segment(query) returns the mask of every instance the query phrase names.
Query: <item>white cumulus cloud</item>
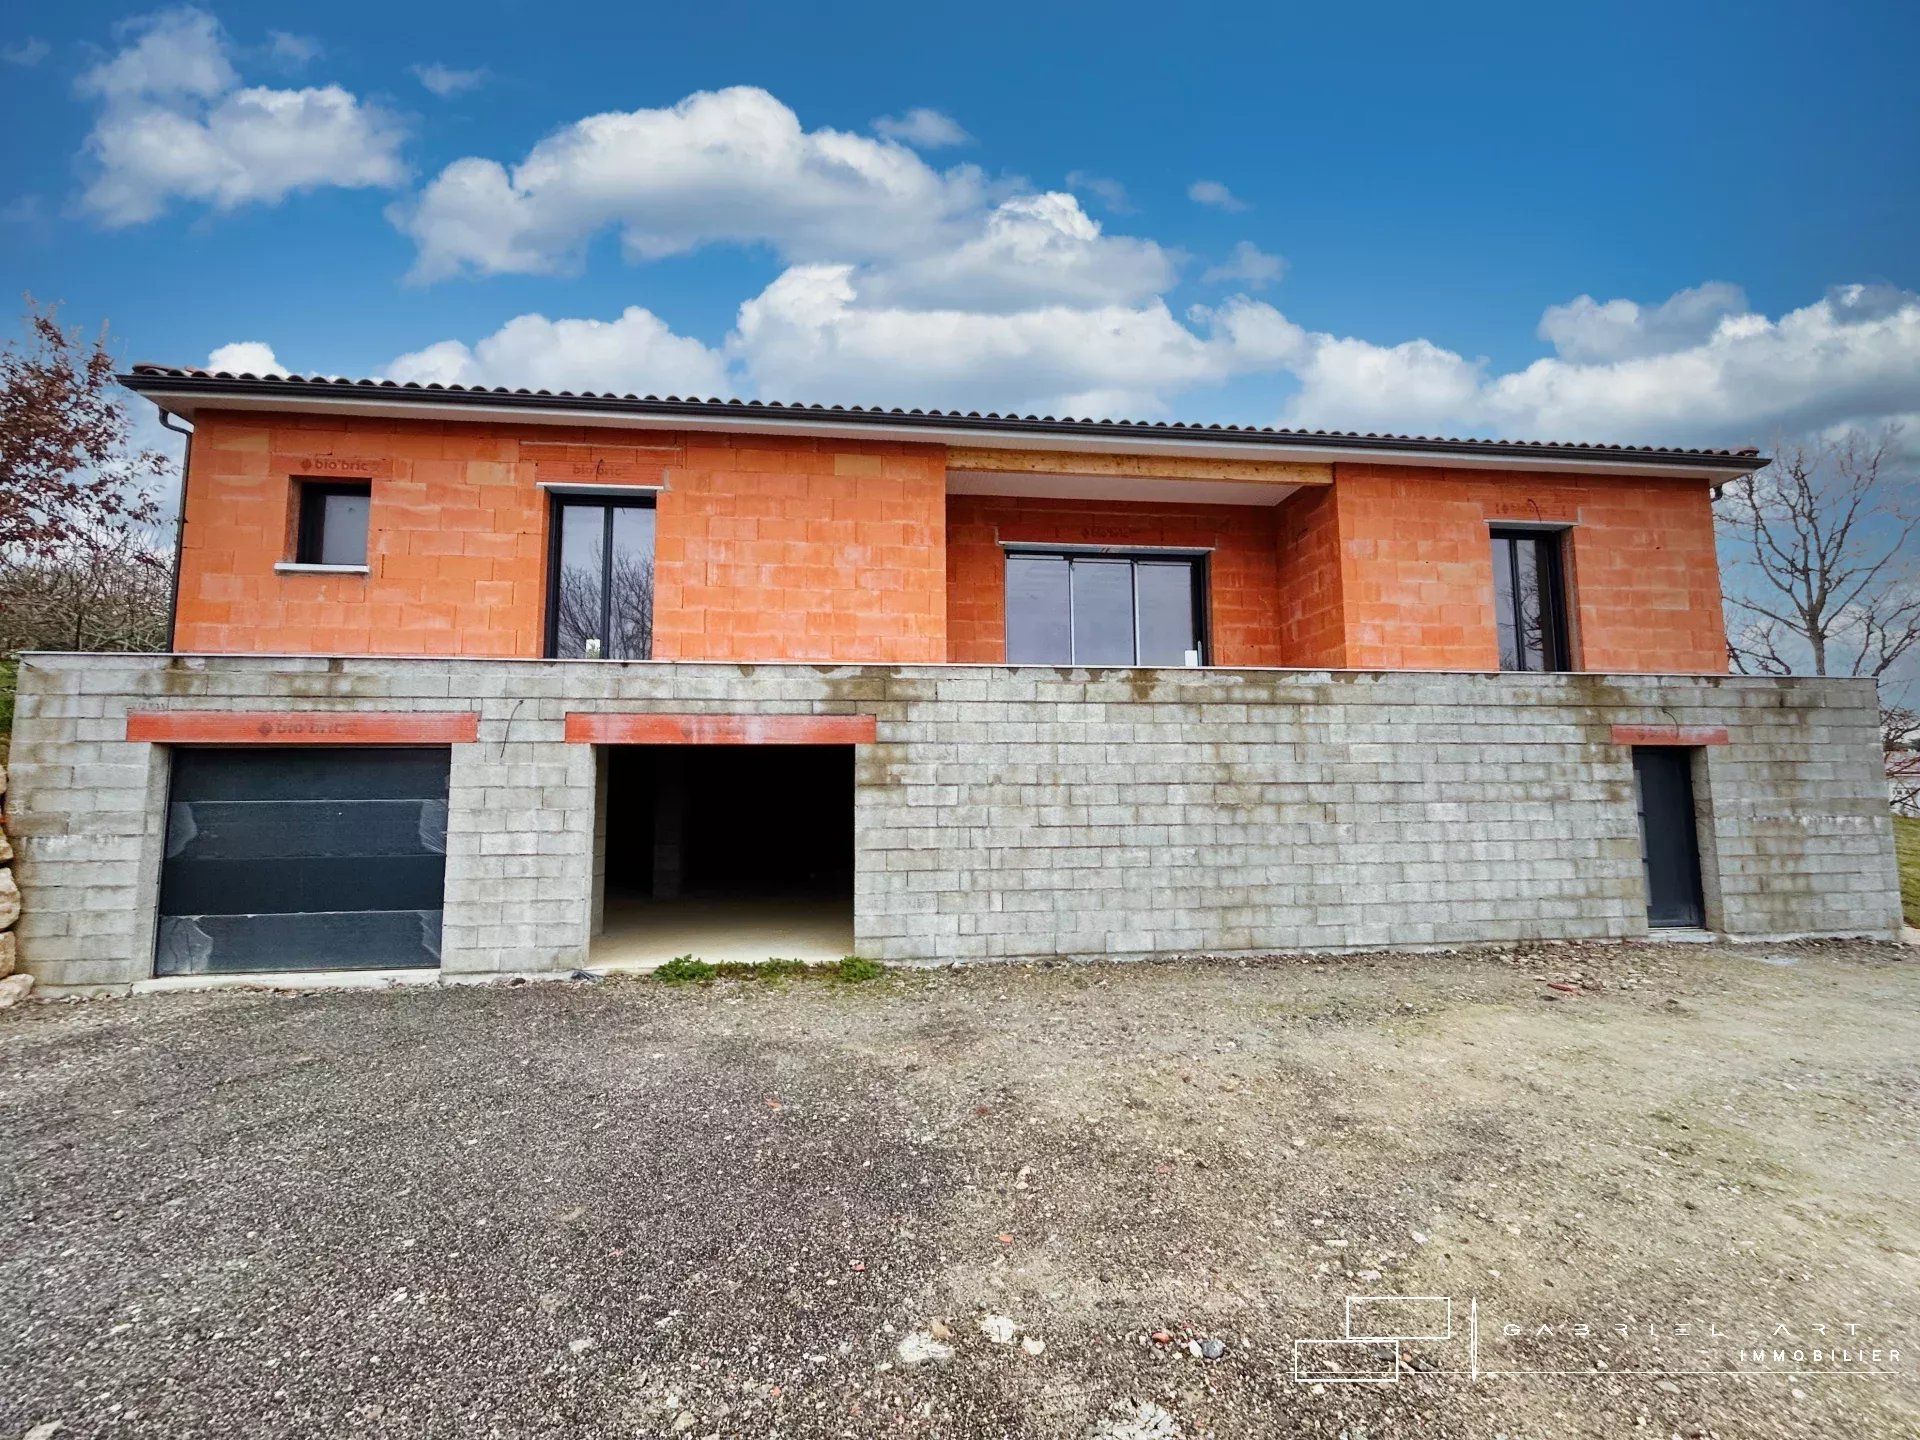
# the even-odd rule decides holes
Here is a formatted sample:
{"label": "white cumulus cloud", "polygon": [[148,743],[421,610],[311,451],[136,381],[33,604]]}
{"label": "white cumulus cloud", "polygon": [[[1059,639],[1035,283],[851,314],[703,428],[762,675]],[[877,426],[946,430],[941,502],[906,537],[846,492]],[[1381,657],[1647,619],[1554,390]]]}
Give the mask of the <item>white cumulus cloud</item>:
{"label": "white cumulus cloud", "polygon": [[413,64],[411,71],[424,88],[439,98],[448,98],[478,88],[490,78],[490,72],[484,67],[460,69],[437,62]]}
{"label": "white cumulus cloud", "polygon": [[1199,179],[1188,186],[1188,197],[1196,203],[1229,212],[1241,212],[1248,208],[1247,204],[1234,195],[1224,183],[1209,179]]}
{"label": "white cumulus cloud", "polygon": [[1228,282],[1244,284],[1254,288],[1262,288],[1279,280],[1285,272],[1285,262],[1281,257],[1264,252],[1250,241],[1237,242],[1227,260],[1207,269],[1201,277],[1204,283]]}
{"label": "white cumulus cloud", "polygon": [[1719,281],[1680,291],[1657,306],[1642,306],[1627,298],[1600,302],[1584,294],[1565,304],[1547,308],[1538,327],[1539,338],[1550,342],[1563,359],[1578,362],[1608,361],[1666,353],[1696,345],[1709,339],[1724,319],[1749,313],[1746,296],[1738,286]]}
{"label": "white cumulus cloud", "polygon": [[1106,210],[1114,214],[1129,214],[1135,211],[1125,185],[1116,179],[1082,170],[1068,172],[1065,182],[1069,190],[1086,193],[1098,199]]}
{"label": "white cumulus cloud", "polygon": [[1223,323],[1209,311],[1204,333],[1180,322],[1159,297],[1136,304],[1047,305],[1002,313],[887,303],[867,295],[859,268],[848,265],[794,266],[741,308],[730,348],[756,393],[807,400],[857,399],[891,405],[1033,410],[1072,415],[1157,415],[1165,412],[1170,395],[1276,364],[1271,346],[1243,344],[1242,335],[1265,340],[1258,322]]}
{"label": "white cumulus cloud", "polygon": [[939,111],[924,107],[916,107],[899,116],[881,116],[873,121],[873,130],[882,137],[921,149],[941,148],[969,144],[973,138],[954,119]]}
{"label": "white cumulus cloud", "polygon": [[206,361],[209,370],[266,375],[291,373],[279,363],[271,346],[261,341],[239,341],[225,344],[213,350]]}
{"label": "white cumulus cloud", "polygon": [[37,67],[51,52],[51,44],[38,37],[27,37],[0,45],[0,61],[25,68]]}
{"label": "white cumulus cloud", "polygon": [[176,200],[198,201],[224,211],[249,203],[276,203],[292,192],[322,187],[392,187],[406,179],[399,152],[403,134],[399,121],[336,85],[290,89],[240,87],[225,36],[211,14],[179,8],[136,20],[123,27],[123,49],[78,77],[77,93],[98,103],[101,110],[85,145],[91,176],[82,197],[83,207],[105,225],[124,226],[154,219]]}
{"label": "white cumulus cloud", "polygon": [[1292,368],[1302,387],[1282,410],[1286,423],[1338,428],[1443,428],[1545,439],[1716,445],[1754,443],[1774,433],[1806,433],[1846,424],[1874,424],[1920,411],[1920,295],[1885,287],[1848,285],[1776,318],[1734,309],[1726,287],[1700,286],[1652,307],[1583,298],[1547,311],[1541,329],[1563,352],[1505,373],[1422,339],[1391,346],[1328,335],[1310,335]]}
{"label": "white cumulus cloud", "polygon": [[592,236],[613,227],[630,260],[659,258],[722,242],[769,245],[788,260],[868,257],[909,252],[938,242],[983,204],[985,183],[970,166],[938,173],[904,144],[827,129],[805,131],[793,111],[762,89],[739,87],[691,95],[672,107],[589,115],[541,141],[511,168],[493,159],[469,156],[449,164],[413,202],[394,209],[392,218],[419,248],[414,277],[427,281],[461,273],[551,273],[570,269]]}
{"label": "white cumulus cloud", "polygon": [[553,319],[537,314],[520,315],[472,345],[448,339],[394,359],[385,373],[401,382],[433,383],[560,390],[716,396],[732,391],[723,357],[699,341],[674,334],[666,324],[645,308],[630,306],[615,320]]}

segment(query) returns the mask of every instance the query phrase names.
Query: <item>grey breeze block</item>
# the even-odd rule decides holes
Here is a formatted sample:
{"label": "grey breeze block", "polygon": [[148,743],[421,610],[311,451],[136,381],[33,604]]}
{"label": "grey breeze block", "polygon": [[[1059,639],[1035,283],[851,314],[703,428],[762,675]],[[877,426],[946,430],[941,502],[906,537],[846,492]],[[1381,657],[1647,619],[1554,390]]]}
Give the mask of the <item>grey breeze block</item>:
{"label": "grey breeze block", "polygon": [[206,656],[30,655],[21,664],[10,814],[25,909],[19,924],[21,962],[48,991],[121,986],[150,977],[167,789],[168,748],[125,739],[129,710],[477,710],[479,741],[453,746],[442,963],[445,973],[542,971],[583,964],[592,927],[596,774],[592,747],[563,741],[563,715],[573,710],[875,715],[878,736],[856,759],[855,932],[859,953],[890,962],[1219,953],[1644,935],[1647,931],[1630,751],[1610,739],[1612,725],[1726,727],[1731,743],[1702,749],[1695,770],[1708,927],[1735,935],[1898,934],[1898,894],[1871,682],[1704,676],[1642,676]]}

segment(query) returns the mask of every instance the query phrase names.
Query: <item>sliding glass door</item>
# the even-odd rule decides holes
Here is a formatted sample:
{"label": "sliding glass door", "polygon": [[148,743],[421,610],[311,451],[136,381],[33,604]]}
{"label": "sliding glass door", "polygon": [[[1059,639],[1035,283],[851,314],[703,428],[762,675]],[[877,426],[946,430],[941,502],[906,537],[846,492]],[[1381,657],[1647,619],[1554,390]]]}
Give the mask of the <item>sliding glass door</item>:
{"label": "sliding glass door", "polygon": [[1178,666],[1206,664],[1204,628],[1204,556],[1175,554],[1053,553],[1019,550],[1006,554],[1006,662],[1128,666]]}

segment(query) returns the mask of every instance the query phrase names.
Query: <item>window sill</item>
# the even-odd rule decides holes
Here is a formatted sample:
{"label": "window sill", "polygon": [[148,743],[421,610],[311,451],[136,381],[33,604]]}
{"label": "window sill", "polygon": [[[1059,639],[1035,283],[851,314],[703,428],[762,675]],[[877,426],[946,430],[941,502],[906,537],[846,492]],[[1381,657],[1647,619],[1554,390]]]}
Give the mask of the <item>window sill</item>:
{"label": "window sill", "polygon": [[369,565],[335,565],[288,562],[277,562],[274,566],[275,573],[286,574],[348,575],[370,575]]}

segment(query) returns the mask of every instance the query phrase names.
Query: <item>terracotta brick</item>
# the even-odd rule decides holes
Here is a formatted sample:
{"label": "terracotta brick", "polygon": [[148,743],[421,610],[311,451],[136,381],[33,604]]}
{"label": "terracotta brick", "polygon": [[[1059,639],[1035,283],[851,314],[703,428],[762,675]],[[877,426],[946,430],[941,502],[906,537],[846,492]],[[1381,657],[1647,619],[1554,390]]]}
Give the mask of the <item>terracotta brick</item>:
{"label": "terracotta brick", "polygon": [[1577,669],[1620,672],[1725,672],[1726,655],[1709,493],[1701,481],[1598,476],[1575,477],[1340,464],[1328,498],[1337,526],[1342,662],[1357,668],[1492,669],[1498,665],[1488,528],[1503,521],[1559,521],[1569,526],[1568,563]]}

